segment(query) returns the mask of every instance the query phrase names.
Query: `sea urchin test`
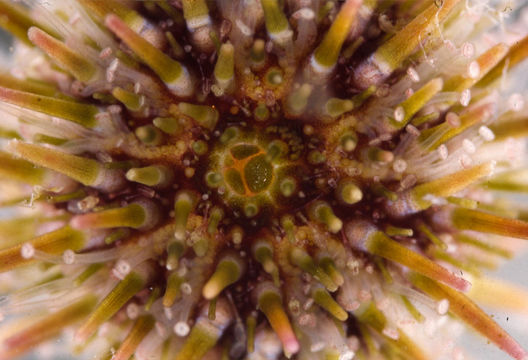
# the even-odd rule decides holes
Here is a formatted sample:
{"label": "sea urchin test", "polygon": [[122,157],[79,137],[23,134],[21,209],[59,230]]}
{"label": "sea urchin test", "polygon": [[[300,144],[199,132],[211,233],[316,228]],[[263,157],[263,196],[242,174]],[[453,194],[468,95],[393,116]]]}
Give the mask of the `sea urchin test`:
{"label": "sea urchin test", "polygon": [[81,358],[158,360],[352,360],[459,360],[468,354],[459,339],[462,331],[469,327],[502,351],[504,358],[527,360],[528,351],[479,306],[500,308],[518,319],[528,313],[528,291],[489,275],[490,271],[522,250],[528,238],[528,207],[517,194],[527,193],[526,143],[528,138],[527,75],[528,37],[528,6],[524,0],[499,5],[483,0],[177,0],[138,1],[112,0],[0,0],[0,24],[15,40],[0,72],[0,207],[0,360],[14,359],[32,351]]}

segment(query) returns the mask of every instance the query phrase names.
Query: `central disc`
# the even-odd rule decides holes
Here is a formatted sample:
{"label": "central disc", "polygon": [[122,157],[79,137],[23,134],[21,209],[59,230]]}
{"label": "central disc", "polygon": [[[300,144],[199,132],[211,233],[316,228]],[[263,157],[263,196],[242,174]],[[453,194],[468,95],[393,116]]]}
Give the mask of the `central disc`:
{"label": "central disc", "polygon": [[302,150],[302,141],[295,133],[286,129],[279,129],[271,127],[260,130],[248,130],[241,127],[228,127],[221,135],[212,152],[205,177],[207,186],[216,190],[227,206],[233,210],[241,212],[248,218],[261,214],[271,208],[281,208],[296,198],[301,189],[305,168],[299,161],[299,155]]}
{"label": "central disc", "polygon": [[260,147],[248,144],[240,144],[231,148],[229,152],[225,154],[224,163],[224,178],[227,186],[240,195],[252,196],[267,190],[272,182],[274,169],[268,157]]}

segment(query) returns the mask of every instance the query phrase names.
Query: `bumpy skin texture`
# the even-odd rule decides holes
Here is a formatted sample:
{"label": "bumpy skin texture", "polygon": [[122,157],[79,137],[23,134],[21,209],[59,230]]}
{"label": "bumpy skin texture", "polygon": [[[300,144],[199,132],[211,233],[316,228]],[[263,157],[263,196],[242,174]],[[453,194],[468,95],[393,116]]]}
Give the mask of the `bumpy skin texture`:
{"label": "bumpy skin texture", "polygon": [[61,335],[72,343],[57,350],[94,358],[195,360],[232,359],[267,360],[288,358],[325,360],[376,359],[462,359],[465,349],[455,342],[464,326],[475,329],[513,359],[527,359],[527,351],[478,306],[495,306],[522,314],[527,312],[528,292],[487,276],[489,270],[521,251],[528,236],[527,206],[504,192],[527,192],[525,151],[528,113],[526,105],[527,8],[496,8],[484,1],[268,0],[64,1],[0,0],[0,25],[17,37],[12,61],[0,75],[0,137],[0,204],[11,215],[0,221],[0,316],[0,359],[13,359],[33,350],[41,351]]}

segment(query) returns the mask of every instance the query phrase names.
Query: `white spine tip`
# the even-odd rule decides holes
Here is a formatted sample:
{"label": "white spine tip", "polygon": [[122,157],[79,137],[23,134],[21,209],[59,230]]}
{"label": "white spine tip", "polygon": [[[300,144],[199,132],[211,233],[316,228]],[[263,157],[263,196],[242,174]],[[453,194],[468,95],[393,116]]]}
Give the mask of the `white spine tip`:
{"label": "white spine tip", "polygon": [[461,92],[459,100],[460,104],[465,107],[468,106],[471,99],[471,91],[470,89],[466,89]]}
{"label": "white spine tip", "polygon": [[65,264],[70,265],[74,263],[75,261],[75,253],[73,250],[69,249],[67,250],[65,250],[63,254],[63,260]]}
{"label": "white spine tip", "polygon": [[353,351],[349,350],[344,350],[339,356],[339,360],[352,360],[354,358],[355,354]]}
{"label": "white spine tip", "polygon": [[467,75],[472,79],[477,79],[479,76],[481,71],[480,66],[477,61],[472,61],[468,66],[467,71]]}
{"label": "white spine tip", "polygon": [[119,279],[122,280],[129,274],[131,270],[131,266],[127,261],[123,260],[119,260],[116,264],[113,270],[113,274]]}
{"label": "white spine tip", "polygon": [[449,302],[447,299],[443,299],[437,302],[436,310],[439,315],[446,315],[449,309]]}
{"label": "white spine tip", "polygon": [[174,333],[179,336],[182,337],[184,337],[188,335],[190,331],[190,327],[189,326],[186,322],[180,321],[174,325]]}
{"label": "white spine tip", "polygon": [[407,70],[407,74],[411,80],[411,81],[416,83],[420,81],[420,78],[418,73],[413,67],[409,67]]}
{"label": "white spine tip", "polygon": [[508,99],[508,108],[513,111],[516,112],[522,110],[524,107],[525,102],[524,99],[522,95],[518,93],[513,93]]}
{"label": "white spine tip", "polygon": [[495,135],[491,129],[486,126],[481,126],[479,129],[479,135],[486,141],[490,141],[494,140],[495,136]]}
{"label": "white spine tip", "polygon": [[394,111],[394,119],[398,122],[400,122],[404,120],[405,114],[404,108],[402,106],[398,106]]}
{"label": "white spine tip", "polygon": [[32,244],[28,243],[25,243],[21,248],[20,255],[21,253],[22,258],[26,259],[30,259],[34,257],[35,253],[35,250]]}

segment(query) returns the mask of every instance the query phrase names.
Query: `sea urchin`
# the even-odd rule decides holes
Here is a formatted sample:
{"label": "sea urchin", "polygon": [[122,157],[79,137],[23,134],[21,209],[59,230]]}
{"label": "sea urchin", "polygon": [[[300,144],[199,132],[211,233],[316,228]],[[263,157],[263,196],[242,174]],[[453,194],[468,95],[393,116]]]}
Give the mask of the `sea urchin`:
{"label": "sea urchin", "polygon": [[527,192],[524,155],[528,130],[525,82],[512,80],[523,75],[528,48],[526,11],[507,20],[511,9],[476,0],[169,0],[147,1],[109,0],[26,0],[19,2],[0,0],[0,25],[17,37],[10,69],[0,74],[1,201],[8,214],[0,223],[1,314],[5,318],[1,333],[0,359],[11,359],[61,334],[71,335],[75,353],[103,359],[262,359],[461,359],[463,352],[454,343],[461,319],[515,359],[526,360],[528,353],[475,303],[497,303],[511,309],[528,298],[525,292],[489,279],[482,273],[510,255],[528,238],[527,207],[515,199],[496,198],[499,191]]}

